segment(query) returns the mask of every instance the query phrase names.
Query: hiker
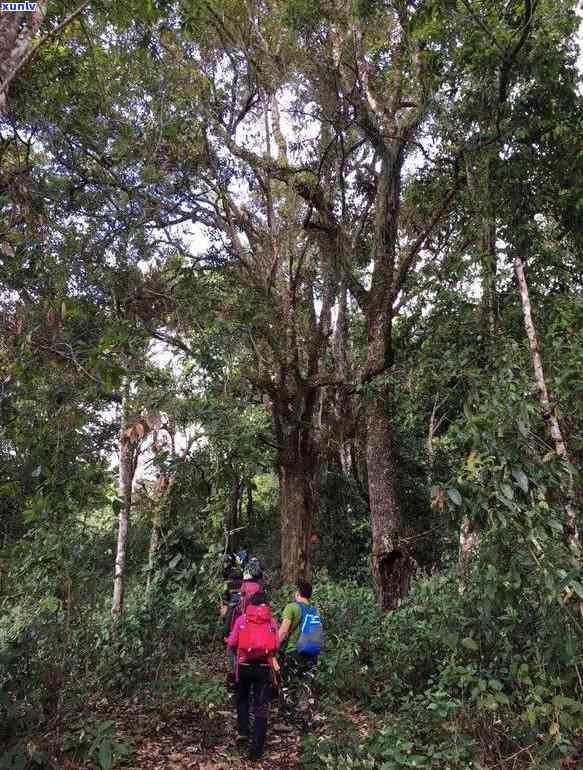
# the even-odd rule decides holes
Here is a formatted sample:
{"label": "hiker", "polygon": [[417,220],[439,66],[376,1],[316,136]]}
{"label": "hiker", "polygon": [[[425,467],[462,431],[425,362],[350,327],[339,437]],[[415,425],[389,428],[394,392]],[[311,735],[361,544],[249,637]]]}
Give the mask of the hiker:
{"label": "hiker", "polygon": [[242,582],[243,574],[238,564],[234,554],[228,554],[224,557],[223,564],[223,579],[225,582],[225,588],[234,591],[238,591]]}
{"label": "hiker", "polygon": [[263,579],[263,571],[261,563],[257,557],[249,559],[243,573],[243,578],[245,582],[247,580],[262,584]]}
{"label": "hiker", "polygon": [[[230,592],[228,596],[224,594],[221,610],[221,615],[223,618],[223,634],[226,641],[235,625],[237,620],[244,615],[252,597],[259,592],[262,591],[262,587],[252,570],[247,570],[243,575],[243,579],[238,592]],[[227,652],[228,674],[227,672],[226,683],[227,689],[232,690],[235,688],[235,683],[236,679],[235,674],[236,662],[234,652],[228,647]]]}
{"label": "hiker", "polygon": [[261,584],[252,578],[251,574],[247,572],[243,574],[243,579],[238,593],[231,593],[227,611],[224,616],[224,636],[228,637],[237,619],[244,614],[246,608],[250,600],[254,595],[262,590]]}
{"label": "hiker", "polygon": [[237,554],[237,559],[239,563],[243,569],[246,565],[248,560],[248,549],[246,545],[243,545]]}
{"label": "hiker", "polygon": [[[274,656],[278,648],[278,627],[273,617],[266,596],[263,592],[257,592],[251,597],[243,615],[237,619],[227,640],[228,648],[236,654],[236,696],[238,729],[237,744],[242,746],[249,740],[249,760],[257,760],[262,756],[266,737],[269,705],[272,691]],[[252,696],[254,718],[252,735],[250,735],[250,700]]]}
{"label": "hiker", "polygon": [[227,551],[224,555],[223,560],[223,580],[229,580],[231,576],[236,568],[236,559],[235,555],[231,552]]}
{"label": "hiker", "polygon": [[225,626],[225,635],[228,635],[231,626],[230,619],[227,626],[227,616],[239,601],[240,597],[239,593],[242,583],[243,575],[237,563],[235,555],[231,552],[227,552],[223,559],[223,577],[224,583],[220,606],[220,614],[223,619]]}
{"label": "hiker", "polygon": [[[313,704],[314,699],[311,686],[315,671],[315,666],[322,647],[322,624],[317,608],[311,604],[312,585],[304,580],[299,580],[293,602],[287,604],[283,611],[279,635],[280,648],[282,653],[280,699],[283,715],[287,717],[293,717],[298,705],[297,690],[300,682],[306,692],[309,705]],[[304,721],[304,727],[310,728],[312,719],[309,715]]]}

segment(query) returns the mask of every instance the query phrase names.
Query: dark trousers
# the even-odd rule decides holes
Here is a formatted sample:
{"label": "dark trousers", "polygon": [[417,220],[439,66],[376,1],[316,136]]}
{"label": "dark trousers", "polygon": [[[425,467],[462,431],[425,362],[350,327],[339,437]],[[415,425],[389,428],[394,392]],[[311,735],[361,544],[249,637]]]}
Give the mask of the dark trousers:
{"label": "dark trousers", "polygon": [[280,663],[282,670],[282,675],[284,679],[299,679],[311,674],[314,670],[317,663],[317,657],[310,656],[295,652],[290,652],[282,656]]}
{"label": "dark trousers", "polygon": [[303,719],[298,712],[298,691],[301,687],[305,707],[311,705],[314,699],[313,690],[313,681],[316,668],[317,658],[293,652],[285,654],[281,660],[280,710],[283,717],[294,721]]}
{"label": "dark trousers", "polygon": [[259,754],[263,752],[267,729],[268,712],[272,689],[271,668],[268,664],[251,663],[251,664],[239,664],[239,680],[237,684],[236,693],[238,725],[239,734],[246,736],[250,734],[250,699],[253,698],[253,710],[254,718],[253,733],[251,737],[251,750]]}

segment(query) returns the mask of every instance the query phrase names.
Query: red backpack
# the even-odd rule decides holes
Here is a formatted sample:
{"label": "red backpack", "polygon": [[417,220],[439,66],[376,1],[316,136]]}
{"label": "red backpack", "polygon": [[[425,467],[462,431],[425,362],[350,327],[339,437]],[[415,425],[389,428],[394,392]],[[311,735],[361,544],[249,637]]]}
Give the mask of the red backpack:
{"label": "red backpack", "polygon": [[238,650],[243,656],[245,660],[259,660],[266,659],[277,651],[278,639],[274,624],[270,606],[262,604],[258,606],[251,605],[246,608],[244,621],[239,631]]}

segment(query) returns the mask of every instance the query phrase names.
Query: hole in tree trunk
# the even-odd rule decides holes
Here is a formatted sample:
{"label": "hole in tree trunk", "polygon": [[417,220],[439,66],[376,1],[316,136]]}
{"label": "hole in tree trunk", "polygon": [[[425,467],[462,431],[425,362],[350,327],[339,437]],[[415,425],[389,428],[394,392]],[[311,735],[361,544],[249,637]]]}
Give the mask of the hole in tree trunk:
{"label": "hole in tree trunk", "polygon": [[383,609],[394,609],[398,606],[400,599],[404,597],[409,593],[412,568],[412,562],[407,553],[399,548],[379,554],[377,561],[382,605]]}

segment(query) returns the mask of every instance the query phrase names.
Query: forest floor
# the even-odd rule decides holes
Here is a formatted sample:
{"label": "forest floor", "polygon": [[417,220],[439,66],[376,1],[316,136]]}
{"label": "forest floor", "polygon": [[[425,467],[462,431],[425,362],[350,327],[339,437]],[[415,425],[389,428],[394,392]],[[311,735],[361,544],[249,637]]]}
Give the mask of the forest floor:
{"label": "forest floor", "polygon": [[[301,732],[299,727],[280,718],[277,698],[270,705],[268,733],[264,756],[262,760],[251,763],[246,758],[247,749],[236,747],[236,713],[234,696],[230,695],[229,702],[206,714],[182,700],[177,701],[146,689],[139,695],[122,699],[96,698],[94,702],[85,704],[95,720],[112,720],[118,738],[131,747],[131,754],[126,760],[115,765],[118,770],[235,770],[252,767],[261,770],[284,770],[297,766],[301,753]],[[80,767],[87,768],[87,764],[78,765],[63,757],[62,770],[76,770]],[[311,735],[326,734],[329,721],[322,721]],[[358,718],[344,714],[354,723]]]}
{"label": "forest floor", "polygon": [[[268,770],[294,767],[298,758],[300,737],[298,731],[277,719],[277,707],[272,707],[268,737],[264,757],[260,762],[250,763],[246,760],[245,752],[235,747],[236,725],[234,709],[218,711],[212,720],[201,719],[200,714],[184,709],[164,718],[155,712],[143,710],[140,714],[133,705],[129,716],[132,721],[130,733],[134,744],[134,752],[129,762],[121,766],[126,770],[235,770],[239,768],[253,767]],[[141,742],[136,740],[136,719],[140,719],[143,732]]]}
{"label": "forest floor", "polygon": [[[230,701],[208,715],[182,702],[178,705],[146,690],[142,695],[115,702],[102,699],[91,706],[95,718],[114,720],[117,736],[131,746],[132,752],[126,761],[115,765],[120,770],[234,770],[255,768],[259,770],[284,770],[298,766],[302,752],[301,745],[302,735],[299,727],[280,718],[277,697],[270,705],[268,733],[264,756],[260,761],[250,762],[246,759],[247,750],[236,747],[236,713],[234,695],[230,695]],[[323,736],[338,728],[333,724],[338,718],[349,724],[364,736],[370,729],[366,716],[346,702],[341,714],[329,712],[311,733],[313,737]],[[75,765],[63,765],[63,770],[74,770]]]}

